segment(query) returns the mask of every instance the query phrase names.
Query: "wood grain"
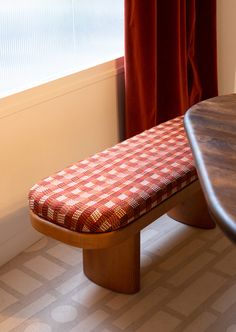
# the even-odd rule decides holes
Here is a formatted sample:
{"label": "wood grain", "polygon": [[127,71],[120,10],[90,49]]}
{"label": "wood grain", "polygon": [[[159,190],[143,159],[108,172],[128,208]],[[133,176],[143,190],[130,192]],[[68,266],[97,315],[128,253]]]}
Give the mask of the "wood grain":
{"label": "wood grain", "polygon": [[208,207],[202,191],[201,189],[195,193],[175,207],[168,212],[168,216],[175,220],[188,225],[191,226],[200,228],[211,229],[215,227],[215,223],[211,217],[208,211]]}
{"label": "wood grain", "polygon": [[110,290],[127,294],[130,294],[138,292],[140,288],[140,231],[133,236],[124,241],[120,244],[109,248],[93,250],[94,249],[83,249],[83,267],[85,275],[91,280],[97,284]]}
{"label": "wood grain", "polygon": [[185,115],[185,126],[195,160],[200,182],[202,187],[211,213],[216,221],[222,229],[229,237],[234,242],[236,242],[236,93],[231,95],[216,97],[199,103],[192,107]]}

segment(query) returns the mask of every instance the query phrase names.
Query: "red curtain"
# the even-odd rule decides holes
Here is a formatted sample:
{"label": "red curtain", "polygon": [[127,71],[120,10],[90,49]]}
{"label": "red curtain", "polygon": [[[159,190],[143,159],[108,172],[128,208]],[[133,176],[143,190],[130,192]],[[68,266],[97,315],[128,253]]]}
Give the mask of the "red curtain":
{"label": "red curtain", "polygon": [[216,33],[216,0],[125,0],[125,88],[126,98],[125,123],[126,137],[130,137],[144,130],[182,114],[192,105],[197,102],[217,95]]}

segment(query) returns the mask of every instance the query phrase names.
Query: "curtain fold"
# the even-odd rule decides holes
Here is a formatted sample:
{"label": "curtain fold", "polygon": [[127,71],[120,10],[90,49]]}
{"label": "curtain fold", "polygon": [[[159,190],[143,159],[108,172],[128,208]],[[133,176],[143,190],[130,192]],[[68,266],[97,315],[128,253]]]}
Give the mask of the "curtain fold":
{"label": "curtain fold", "polygon": [[125,83],[126,99],[125,122],[126,137],[130,137],[146,129],[184,113],[190,106],[199,101],[217,95],[216,35],[216,0],[211,0],[125,0]]}

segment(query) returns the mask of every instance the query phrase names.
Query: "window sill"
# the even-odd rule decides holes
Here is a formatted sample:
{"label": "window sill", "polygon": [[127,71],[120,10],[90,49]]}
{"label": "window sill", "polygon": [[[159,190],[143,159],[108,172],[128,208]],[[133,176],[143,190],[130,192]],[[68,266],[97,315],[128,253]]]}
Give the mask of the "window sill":
{"label": "window sill", "polygon": [[10,115],[24,110],[33,106],[55,98],[59,96],[67,94],[84,88],[90,85],[96,84],[98,82],[117,75],[124,71],[124,62],[123,57],[116,59],[90,68],[55,80],[32,88],[0,99],[0,118],[6,117]]}

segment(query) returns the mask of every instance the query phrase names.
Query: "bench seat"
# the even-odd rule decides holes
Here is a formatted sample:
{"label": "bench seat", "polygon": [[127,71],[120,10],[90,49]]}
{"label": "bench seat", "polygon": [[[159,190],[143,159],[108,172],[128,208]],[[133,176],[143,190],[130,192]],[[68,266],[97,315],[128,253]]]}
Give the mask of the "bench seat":
{"label": "bench seat", "polygon": [[147,212],[178,191],[197,179],[197,175],[192,156],[184,131],[181,116],[172,120],[146,131],[89,158],[78,162],[34,185],[29,194],[30,207],[33,212],[48,221],[59,225],[72,231],[97,233],[102,232],[113,231],[125,226]]}
{"label": "bench seat", "polygon": [[[139,290],[139,277],[132,276],[139,273],[140,238],[139,233],[142,228],[179,203],[183,202],[192,194],[200,190],[191,151],[186,137],[183,125],[183,117],[177,117],[131,138],[91,157],[75,163],[61,171],[54,174],[34,185],[31,189],[29,195],[29,201],[32,225],[41,232],[66,243],[84,248],[84,271],[88,277],[101,285],[114,290],[129,293]],[[113,270],[132,269],[131,286],[125,287],[110,285],[111,273],[109,263]],[[122,268],[117,262],[118,267],[114,268],[114,257],[122,255],[127,256],[131,256]],[[214,224],[203,221],[207,227]],[[194,225],[202,226],[200,220]],[[106,278],[106,283],[99,280]],[[188,211],[186,204],[183,208]],[[107,272],[105,277],[100,275]]]}

